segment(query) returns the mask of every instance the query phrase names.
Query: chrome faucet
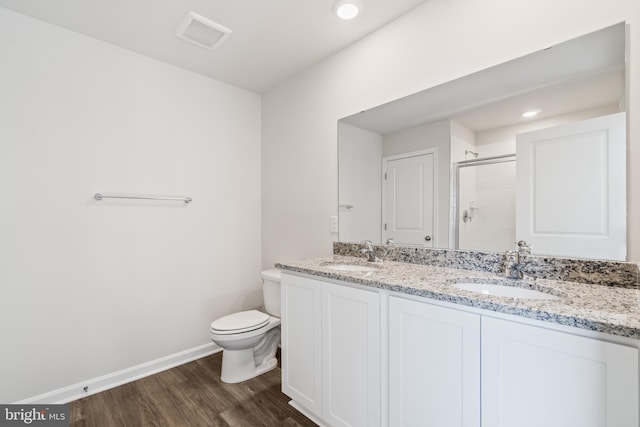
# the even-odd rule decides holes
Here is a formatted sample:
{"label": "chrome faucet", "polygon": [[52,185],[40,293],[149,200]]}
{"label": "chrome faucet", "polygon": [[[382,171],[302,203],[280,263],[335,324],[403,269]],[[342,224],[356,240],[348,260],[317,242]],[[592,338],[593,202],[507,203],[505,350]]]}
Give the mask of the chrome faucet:
{"label": "chrome faucet", "polygon": [[367,260],[370,262],[381,262],[383,261],[379,258],[378,258],[372,241],[368,240],[364,240],[366,241],[361,242],[365,244],[365,248],[362,249],[361,252],[367,255]]}
{"label": "chrome faucet", "polygon": [[507,250],[504,255],[505,257],[505,263],[504,276],[513,279],[523,279],[524,275],[524,266],[522,258],[523,257],[531,254],[531,247],[526,241],[521,240],[517,242],[517,250]]}

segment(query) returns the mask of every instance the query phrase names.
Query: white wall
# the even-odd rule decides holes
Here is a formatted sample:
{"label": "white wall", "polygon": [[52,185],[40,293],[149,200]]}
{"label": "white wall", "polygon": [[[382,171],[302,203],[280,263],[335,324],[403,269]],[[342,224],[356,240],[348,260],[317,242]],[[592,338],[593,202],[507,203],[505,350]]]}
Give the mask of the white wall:
{"label": "white wall", "polygon": [[[208,326],[217,316],[262,304],[258,280],[260,268],[260,96],[16,14],[0,8],[0,261],[0,403],[16,401],[209,343]],[[94,201],[93,194],[98,191],[188,195],[194,199],[187,208],[178,203]]]}
{"label": "white wall", "polygon": [[339,190],[339,204],[353,205],[351,209],[339,207],[339,237],[341,241],[357,242],[369,239],[375,243],[381,243],[381,196],[383,137],[375,133],[341,122],[339,126]]}
{"label": "white wall", "polygon": [[473,154],[465,152],[468,151],[477,152],[476,141],[476,134],[472,131],[454,120],[450,120],[451,130],[451,162],[454,163],[461,161],[474,159]]}
{"label": "white wall", "polygon": [[[542,0],[534,2],[516,2],[509,0],[430,0],[422,6],[263,95],[263,205],[263,266],[268,267],[279,259],[331,254],[333,236],[329,231],[328,217],[337,213],[336,122],[340,118],[518,57],[546,47],[626,20],[630,25],[630,70],[629,129],[630,133],[629,162],[629,255],[632,260],[640,260],[640,71],[640,3],[636,0]],[[296,200],[296,207],[292,208],[288,200]]]}

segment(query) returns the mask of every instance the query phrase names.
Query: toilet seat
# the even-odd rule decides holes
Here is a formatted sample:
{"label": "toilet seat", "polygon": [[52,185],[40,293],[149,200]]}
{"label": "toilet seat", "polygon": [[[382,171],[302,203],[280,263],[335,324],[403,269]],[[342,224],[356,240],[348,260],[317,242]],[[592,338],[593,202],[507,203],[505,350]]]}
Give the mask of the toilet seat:
{"label": "toilet seat", "polygon": [[257,310],[249,310],[225,316],[211,323],[210,332],[219,335],[236,334],[253,331],[261,328],[267,325],[270,320],[270,316]]}

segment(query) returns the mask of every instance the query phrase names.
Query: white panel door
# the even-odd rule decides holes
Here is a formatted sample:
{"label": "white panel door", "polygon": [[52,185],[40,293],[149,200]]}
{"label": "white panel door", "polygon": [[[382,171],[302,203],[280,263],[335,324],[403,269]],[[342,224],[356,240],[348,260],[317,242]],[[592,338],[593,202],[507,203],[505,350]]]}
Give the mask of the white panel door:
{"label": "white panel door", "polygon": [[637,427],[639,423],[638,349],[613,343],[482,316],[482,426],[498,427]]}
{"label": "white panel door", "polygon": [[516,239],[526,241],[532,245],[533,253],[586,258],[626,260],[626,136],[625,113],[611,115],[517,135],[516,157],[517,167]]}
{"label": "white panel door", "polygon": [[380,301],[380,294],[373,292],[325,283],[323,287],[323,320],[322,324],[323,378],[323,420],[333,427],[346,426],[358,426],[375,427],[380,425],[381,418]]}
{"label": "white panel door", "polygon": [[384,159],[384,190],[383,197],[384,202],[383,211],[383,241],[389,238],[393,238],[397,244],[417,245],[427,247],[433,247],[435,242],[435,222],[434,217],[435,195],[435,177],[434,162],[435,152],[417,155],[408,154],[401,158],[393,157]]}
{"label": "white panel door", "polygon": [[283,274],[281,282],[282,321],[281,325],[282,341],[282,391],[296,402],[317,416],[322,417],[321,346],[322,283],[309,279]]}
{"label": "white panel door", "polygon": [[391,427],[480,427],[480,315],[393,297],[389,297],[389,414]]}

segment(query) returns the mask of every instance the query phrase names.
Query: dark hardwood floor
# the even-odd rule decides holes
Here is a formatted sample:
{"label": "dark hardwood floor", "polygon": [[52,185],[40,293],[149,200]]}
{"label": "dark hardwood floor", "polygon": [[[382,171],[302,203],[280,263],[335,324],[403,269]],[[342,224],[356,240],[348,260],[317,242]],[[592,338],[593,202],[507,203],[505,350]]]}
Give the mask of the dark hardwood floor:
{"label": "dark hardwood floor", "polygon": [[274,426],[309,427],[317,425],[288,405],[289,398],[281,392],[281,371],[279,367],[265,374],[239,384],[225,384],[220,379],[222,352],[189,363],[70,403],[70,427],[89,426],[109,427],[114,426],[133,426],[137,427],[156,426],[213,426],[269,427]]}

